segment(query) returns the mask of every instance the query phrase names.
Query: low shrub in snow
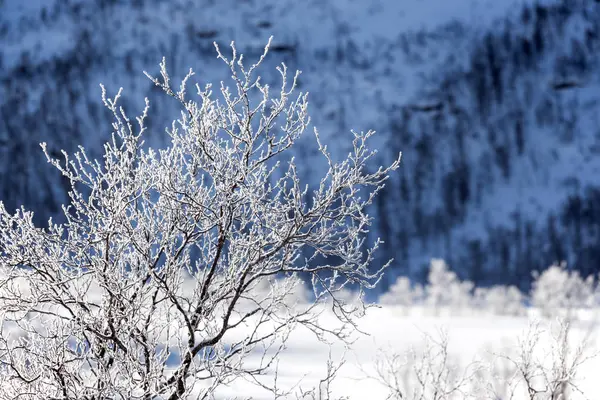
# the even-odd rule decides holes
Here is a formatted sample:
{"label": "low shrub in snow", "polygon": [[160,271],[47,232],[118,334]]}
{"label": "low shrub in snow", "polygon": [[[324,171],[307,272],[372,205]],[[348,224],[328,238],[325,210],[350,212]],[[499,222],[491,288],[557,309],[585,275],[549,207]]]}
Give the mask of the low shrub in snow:
{"label": "low shrub in snow", "polygon": [[380,296],[380,304],[389,305],[395,305],[409,307],[419,303],[422,301],[424,288],[420,285],[412,286],[409,278],[402,276],[400,276],[387,292]]}
{"label": "low shrub in snow", "polygon": [[449,270],[448,266],[443,259],[431,259],[430,268],[428,278],[428,283],[425,289],[425,304],[437,312],[442,308],[448,308],[451,310],[460,310],[469,308],[471,301],[471,293],[474,286],[472,282],[468,281],[460,281],[458,277],[454,272]]}
{"label": "low shrub in snow", "polygon": [[409,278],[400,276],[397,280],[390,288],[388,292],[384,294],[380,297],[380,303],[386,305],[391,305],[407,307],[421,304],[438,314],[442,309],[451,311],[464,310],[470,308],[472,303],[472,297],[473,283],[468,281],[461,281],[455,273],[450,271],[446,263],[440,259],[433,259],[430,264],[430,268],[427,285],[423,287],[420,285],[412,285]]}
{"label": "low shrub in snow", "polygon": [[534,273],[534,280],[529,298],[516,287],[499,285],[487,288],[475,288],[471,281],[461,281],[455,273],[451,271],[445,261],[440,259],[431,259],[426,287],[412,284],[408,277],[400,277],[380,299],[380,304],[406,307],[422,305],[436,314],[443,310],[454,314],[470,310],[498,315],[506,315],[517,316],[526,314],[526,303],[539,310],[542,316],[549,317],[596,307],[600,304],[600,288],[592,275],[584,279],[577,271],[568,271],[565,264],[554,264],[541,273]]}
{"label": "low shrub in snow", "polygon": [[539,309],[544,316],[551,316],[560,311],[570,310],[593,307],[595,302],[596,284],[593,276],[589,276],[584,280],[577,271],[568,271],[565,263],[559,265],[554,264],[541,273],[534,273],[534,280],[531,292],[531,302],[533,306]]}
{"label": "low shrub in snow", "polygon": [[525,314],[525,310],[524,303],[525,297],[517,287],[513,286],[506,286],[498,285],[488,288],[476,288],[474,293],[473,304],[477,309],[496,315],[510,315],[515,316]]}
{"label": "low shrub in snow", "polygon": [[557,321],[544,323],[532,322],[526,331],[508,347],[496,350],[492,348],[481,357],[477,356],[469,363],[450,348],[447,334],[442,331],[439,339],[426,334],[422,346],[402,352],[391,349],[380,350],[375,358],[374,372],[366,373],[389,391],[388,399],[415,400],[429,399],[434,400],[453,400],[476,399],[502,400],[507,399],[549,400],[588,399],[589,394],[582,391],[580,384],[584,377],[581,368],[597,356],[588,338],[578,339],[567,320],[559,319]]}

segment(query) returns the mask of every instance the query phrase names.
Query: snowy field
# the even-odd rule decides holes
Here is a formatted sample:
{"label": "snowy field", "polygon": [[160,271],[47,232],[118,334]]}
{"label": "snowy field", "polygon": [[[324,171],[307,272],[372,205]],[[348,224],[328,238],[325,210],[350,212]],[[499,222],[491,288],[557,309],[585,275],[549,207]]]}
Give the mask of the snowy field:
{"label": "snowy field", "polygon": [[[445,333],[447,340],[449,373],[447,382],[440,387],[453,388],[463,378],[459,391],[449,398],[456,399],[468,398],[505,400],[529,399],[523,386],[510,398],[510,385],[515,369],[509,361],[497,356],[509,355],[516,361],[535,320],[539,322],[540,339],[532,358],[551,368],[553,352],[559,350],[554,339],[558,337],[560,324],[555,319],[543,319],[531,308],[528,316],[518,317],[483,315],[433,315],[426,309],[386,306],[377,309],[370,309],[357,326],[368,335],[359,335],[354,343],[346,350],[339,343],[331,347],[331,359],[336,365],[343,356],[345,361],[331,385],[331,395],[324,398],[372,399],[401,398],[397,396],[388,397],[391,391],[377,379],[377,369],[383,370],[394,355],[400,355],[396,360],[402,367],[397,377],[407,399],[419,398],[412,390],[418,390],[419,385],[414,375],[415,368],[423,367],[421,354],[429,338],[433,355],[441,355],[434,342],[439,342]],[[307,390],[318,386],[320,380],[326,377],[330,348],[325,344],[318,342],[311,333],[299,330],[292,335],[287,347],[279,358],[278,387],[283,388],[295,388],[294,394],[284,398],[313,398],[299,395],[301,389]],[[573,322],[568,337],[568,357],[572,356],[580,345],[585,342],[584,359],[589,357],[576,372],[574,381],[582,393],[573,390],[568,399],[597,399],[600,393],[596,379],[600,366],[600,358],[592,357],[598,349],[598,332],[593,314],[589,312],[580,314],[577,322]],[[273,395],[251,383],[237,382],[219,392],[222,398],[241,398],[272,399]],[[487,394],[469,395],[483,378],[483,384],[493,384]],[[495,360],[494,378],[476,373],[478,368],[486,369]],[[447,373],[439,368],[441,359],[432,357],[434,364],[431,373]],[[430,393],[423,399],[447,399]],[[551,399],[540,392],[534,399]],[[265,377],[264,383],[273,382],[272,375]],[[411,350],[415,350],[416,358],[411,358]],[[331,317],[324,313],[325,321]],[[497,397],[491,397],[494,391]]]}
{"label": "snowy field", "polygon": [[[303,327],[294,331],[287,342],[287,346],[277,359],[277,375],[273,370],[260,381],[272,387],[276,375],[278,388],[285,394],[280,398],[319,399],[377,399],[440,400],[478,399],[501,400],[556,400],[599,399],[600,392],[594,379],[600,368],[600,288],[592,277],[584,279],[576,272],[569,272],[564,265],[554,265],[536,276],[531,293],[523,294],[513,287],[473,288],[472,283],[460,280],[442,260],[432,260],[427,283],[421,286],[401,277],[379,300],[378,307],[368,308],[364,317],[358,320],[357,329],[349,347],[333,340],[331,346],[318,341],[314,335]],[[238,398],[273,399],[273,394],[250,382],[237,381],[217,392],[223,399]],[[337,321],[329,306],[323,306],[319,326],[334,327]],[[564,398],[548,394],[567,381],[571,382]],[[301,283],[294,295],[300,304],[309,298]],[[334,377],[327,386],[328,362],[334,368],[339,367]],[[248,359],[248,365],[259,365],[263,351]],[[342,297],[351,304],[357,304],[347,291]],[[527,381],[531,390],[539,392],[530,396]]]}
{"label": "snowy field", "polygon": [[[218,360],[225,360],[225,370],[248,371],[261,369],[268,365],[263,374],[225,374],[214,392],[214,399],[277,399],[330,400],[353,399],[452,400],[468,399],[495,400],[596,400],[600,394],[595,378],[600,368],[600,286],[594,277],[583,278],[563,265],[554,265],[536,276],[531,292],[524,294],[512,287],[474,288],[471,282],[460,280],[443,261],[434,259],[431,263],[427,283],[422,286],[401,277],[379,300],[379,306],[368,307],[364,316],[356,319],[346,345],[332,336],[324,336],[331,344],[321,342],[306,326],[316,326],[326,331],[334,331],[341,324],[332,311],[331,299],[324,298],[314,309],[308,285],[297,277],[284,286],[281,281],[260,281],[239,305],[239,315],[243,315],[256,304],[266,305],[275,292],[285,291],[285,301],[266,320],[260,315],[249,316],[244,323],[233,323],[221,341],[224,353],[211,360],[214,371],[222,371]],[[304,327],[300,322],[287,338],[284,348],[275,356],[279,342],[265,350],[261,343],[241,358],[219,358],[248,338],[259,337],[279,329],[277,324],[293,315],[295,320],[311,321]],[[186,334],[175,319],[170,324],[171,334],[159,340],[171,348],[166,370],[179,367],[180,349]],[[348,306],[361,306],[352,293],[344,289],[337,294]],[[98,305],[102,293],[95,284],[89,287],[89,301]],[[194,280],[185,279],[179,295],[193,292]],[[208,377],[199,376],[193,388],[198,390],[211,383]],[[169,315],[169,311],[156,308],[156,314]],[[551,395],[559,392],[569,396]],[[235,381],[225,381],[235,375]]]}

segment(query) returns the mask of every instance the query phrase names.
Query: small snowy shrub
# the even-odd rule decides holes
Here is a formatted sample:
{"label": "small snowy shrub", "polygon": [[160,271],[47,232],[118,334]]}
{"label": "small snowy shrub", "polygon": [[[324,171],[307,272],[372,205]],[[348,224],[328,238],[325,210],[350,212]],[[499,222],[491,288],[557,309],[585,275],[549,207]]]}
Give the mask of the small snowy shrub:
{"label": "small snowy shrub", "polygon": [[444,260],[438,259],[432,259],[430,265],[430,269],[428,277],[428,284],[425,289],[425,297],[426,305],[432,308],[437,312],[442,308],[447,308],[452,311],[463,310],[471,305],[471,293],[473,289],[473,283],[469,281],[460,281],[456,274],[450,270]]}
{"label": "small snowy shrub", "polygon": [[268,298],[275,293],[285,290],[287,295],[281,305],[287,307],[299,306],[308,304],[312,295],[305,281],[296,275],[291,275],[284,279],[271,277],[266,277],[257,281],[256,284],[249,287],[247,298],[239,304],[251,307],[254,303],[260,299]]}
{"label": "small snowy shrub", "polygon": [[525,311],[524,303],[525,297],[518,288],[511,286],[503,286],[499,285],[488,288],[479,288],[475,289],[473,305],[478,309],[486,313],[489,313],[495,315],[509,315],[514,316],[523,315]]}
{"label": "small snowy shrub", "polygon": [[580,384],[586,377],[582,374],[583,366],[599,355],[592,347],[593,341],[590,337],[579,337],[573,332],[567,320],[558,318],[556,322],[543,324],[533,321],[516,341],[510,341],[510,346],[491,344],[485,352],[478,352],[471,362],[464,358],[457,357],[458,352],[450,348],[447,334],[442,331],[440,340],[426,334],[422,346],[402,351],[395,349],[380,349],[375,357],[374,370],[366,372],[367,376],[387,388],[389,394],[387,399],[408,400],[463,400],[467,399],[498,400],[548,400],[595,399],[592,394],[583,392]]}
{"label": "small snowy shrub", "polygon": [[421,301],[422,293],[423,289],[419,286],[417,286],[413,289],[409,278],[400,275],[396,281],[389,289],[390,290],[380,296],[380,304],[387,305],[396,305],[398,306],[409,307],[414,305]]}
{"label": "small snowy shrub", "polygon": [[470,390],[473,380],[482,367],[481,363],[473,362],[465,366],[461,359],[456,353],[450,352],[448,334],[442,330],[438,338],[424,333],[423,341],[419,345],[410,347],[404,351],[398,351],[392,348],[384,349],[379,349],[375,357],[374,368],[374,373],[367,373],[368,377],[375,380],[389,390],[389,395],[384,399],[413,400],[463,400],[470,397]]}
{"label": "small snowy shrub", "polygon": [[540,310],[543,315],[548,316],[552,316],[561,311],[570,310],[577,308],[586,308],[594,305],[594,300],[595,284],[593,276],[583,279],[577,271],[568,271],[565,263],[558,265],[553,265],[541,273],[534,273],[534,281],[532,286],[531,297],[532,305]]}

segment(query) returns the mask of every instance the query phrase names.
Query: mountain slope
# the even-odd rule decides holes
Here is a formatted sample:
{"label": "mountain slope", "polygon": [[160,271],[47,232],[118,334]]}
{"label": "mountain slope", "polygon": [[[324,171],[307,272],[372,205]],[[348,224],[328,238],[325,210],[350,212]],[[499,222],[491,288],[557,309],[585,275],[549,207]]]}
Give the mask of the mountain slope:
{"label": "mountain slope", "polygon": [[502,279],[526,286],[532,269],[542,269],[554,261],[566,260],[585,274],[597,272],[599,228],[598,197],[600,160],[597,156],[600,137],[598,121],[598,55],[600,28],[600,8],[596,2],[574,2],[551,6],[536,5],[524,8],[519,18],[506,20],[477,39],[467,53],[455,57],[461,61],[441,67],[430,84],[416,96],[423,103],[436,105],[435,110],[427,112],[406,104],[392,111],[393,149],[410,147],[415,151],[405,153],[403,175],[401,179],[388,187],[387,196],[399,195],[400,200],[388,201],[381,199],[389,211],[415,230],[410,232],[397,231],[394,249],[405,242],[405,258],[410,265],[415,258],[412,237],[426,237],[418,252],[443,256],[466,276],[480,283]]}
{"label": "mountain slope", "polygon": [[[5,1],[0,3],[0,196],[11,210],[21,204],[36,211],[37,223],[43,223],[65,200],[65,184],[45,160],[37,144],[46,140],[52,152],[74,149],[78,143],[97,150],[110,133],[110,117],[100,104],[98,83],[103,82],[113,94],[120,85],[125,87],[124,104],[132,115],[142,109],[144,95],[151,99],[149,142],[157,146],[164,142],[163,127],[178,115],[177,104],[156,90],[140,71],[157,72],[157,64],[164,55],[173,77],[181,78],[192,65],[201,84],[228,78],[214,53],[213,40],[224,50],[232,39],[248,58],[257,57],[271,34],[276,37],[262,74],[267,82],[276,83],[275,66],[281,62],[303,71],[300,89],[310,91],[311,114],[325,141],[340,156],[346,153],[351,130],[377,129],[380,162],[388,162],[400,151],[404,152],[401,170],[393,177],[372,211],[377,218],[372,234],[387,239],[381,258],[395,257],[394,269],[388,278],[404,273],[418,278],[430,257],[444,257],[463,276],[482,284],[502,280],[527,286],[531,271],[563,258],[585,273],[597,271],[600,254],[600,181],[598,177],[598,49],[600,45],[600,5],[593,1],[565,0],[561,2],[438,0],[399,2],[338,0],[327,3],[274,1],[189,1],[107,0]],[[318,176],[321,163],[309,134],[295,155],[303,160],[303,175]]]}

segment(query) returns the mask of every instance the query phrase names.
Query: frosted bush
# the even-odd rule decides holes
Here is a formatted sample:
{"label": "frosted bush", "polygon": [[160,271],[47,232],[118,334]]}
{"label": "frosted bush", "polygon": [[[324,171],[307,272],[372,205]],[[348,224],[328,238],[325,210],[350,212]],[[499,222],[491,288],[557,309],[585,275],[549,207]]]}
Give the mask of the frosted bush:
{"label": "frosted bush", "polygon": [[531,293],[531,301],[533,306],[539,309],[546,316],[551,316],[561,311],[579,308],[586,308],[594,305],[595,282],[593,276],[583,279],[577,271],[568,271],[565,263],[559,265],[554,264],[540,274],[534,273],[534,280]]}
{"label": "frosted bush", "polygon": [[396,305],[406,307],[413,306],[419,299],[422,293],[419,293],[419,289],[413,290],[409,277],[400,276],[396,281],[389,289],[390,290],[380,296],[380,303],[386,305]]}
{"label": "frosted bush", "polygon": [[344,303],[355,306],[360,306],[364,299],[364,292],[343,288],[337,293],[336,297],[344,302]]}
{"label": "frosted bush", "polygon": [[430,265],[430,269],[428,277],[428,284],[425,289],[425,297],[426,305],[438,311],[443,307],[454,311],[458,310],[462,310],[469,307],[471,303],[471,293],[473,289],[473,283],[468,281],[461,282],[455,273],[450,271],[444,260],[438,259],[432,259]]}
{"label": "frosted bush", "polygon": [[284,290],[286,291],[286,296],[282,303],[283,306],[290,307],[304,305],[308,304],[312,296],[310,291],[306,282],[296,275],[292,275],[283,279],[278,279],[271,277],[265,277],[256,281],[256,285],[251,285],[248,289],[248,295],[246,299],[242,299],[240,306],[252,307],[258,299],[267,299],[275,293]]}
{"label": "frosted bush", "polygon": [[490,313],[494,315],[510,315],[514,316],[521,315],[525,313],[524,303],[525,297],[517,287],[513,286],[503,286],[499,285],[488,288],[479,288],[475,289],[473,305],[477,308],[487,313]]}
{"label": "frosted bush", "polygon": [[425,306],[437,312],[444,309],[454,312],[459,312],[471,309],[475,309],[496,315],[523,315],[525,311],[524,303],[525,297],[515,286],[496,286],[489,288],[474,288],[474,284],[469,281],[461,281],[455,273],[449,270],[448,266],[442,259],[432,259],[428,277],[428,283],[424,288],[420,285],[411,283],[409,278],[400,276],[387,292],[380,296],[379,302],[384,305],[393,305],[405,307],[409,307],[424,303]]}
{"label": "frosted bush", "polygon": [[599,355],[592,346],[593,340],[589,337],[578,337],[567,320],[559,318],[551,323],[531,322],[528,328],[514,341],[509,341],[507,345],[490,344],[487,351],[477,353],[471,362],[450,347],[447,333],[442,331],[439,339],[425,333],[422,345],[399,351],[394,348],[380,349],[375,357],[374,370],[365,371],[367,376],[385,387],[389,394],[385,399],[410,400],[526,400],[556,400],[597,399],[582,391],[581,384],[586,378],[583,374],[584,366]]}

